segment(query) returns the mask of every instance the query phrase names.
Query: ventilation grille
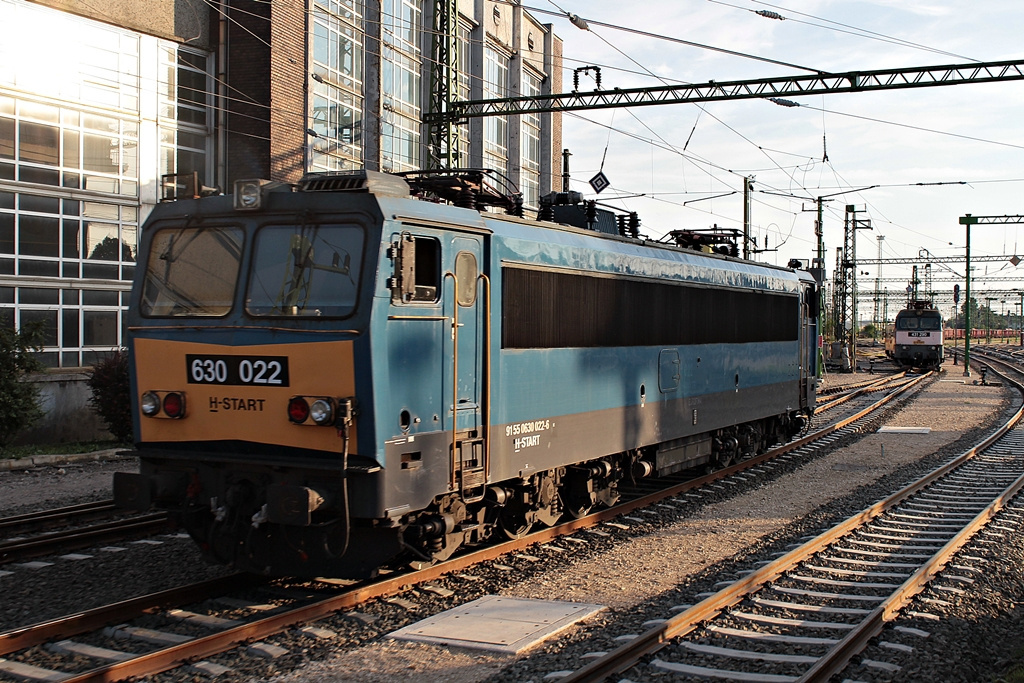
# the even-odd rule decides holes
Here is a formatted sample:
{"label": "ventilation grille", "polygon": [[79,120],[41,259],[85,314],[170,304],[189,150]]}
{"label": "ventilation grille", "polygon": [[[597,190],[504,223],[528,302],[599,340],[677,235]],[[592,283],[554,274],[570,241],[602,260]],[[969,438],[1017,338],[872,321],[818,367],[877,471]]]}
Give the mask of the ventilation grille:
{"label": "ventilation grille", "polygon": [[788,294],[707,288],[660,282],[631,280],[504,267],[502,271],[502,348],[622,347],[658,345],[669,346],[789,341],[798,339],[800,310],[798,297]]}
{"label": "ventilation grille", "polygon": [[362,169],[358,170],[325,173],[312,173],[305,176],[299,181],[299,192],[368,192],[377,195],[383,195],[399,197],[410,197],[409,185],[403,178],[378,172]]}
{"label": "ventilation grille", "polygon": [[365,174],[347,174],[343,175],[329,174],[319,174],[317,175],[304,177],[300,183],[300,191],[307,192],[328,192],[351,191],[368,191],[368,184]]}

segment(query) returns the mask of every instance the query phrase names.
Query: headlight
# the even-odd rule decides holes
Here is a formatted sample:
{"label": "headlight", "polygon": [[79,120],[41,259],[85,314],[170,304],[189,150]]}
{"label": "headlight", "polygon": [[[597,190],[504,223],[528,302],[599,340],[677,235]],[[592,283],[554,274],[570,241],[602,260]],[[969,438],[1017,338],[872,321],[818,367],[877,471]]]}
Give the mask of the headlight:
{"label": "headlight", "polygon": [[141,396],[140,406],[142,414],[149,417],[155,416],[160,411],[161,403],[159,396],[153,392],[146,392]]}
{"label": "headlight", "polygon": [[289,399],[287,410],[289,420],[294,424],[309,426],[334,426],[338,413],[338,399],[327,396],[294,396]]}
{"label": "headlight", "polygon": [[309,409],[309,415],[317,425],[326,425],[333,423],[334,412],[333,407],[330,402],[324,399],[318,399],[312,403]]}
{"label": "headlight", "polygon": [[247,210],[255,210],[261,208],[262,198],[262,189],[263,181],[259,180],[237,180],[234,186],[234,205],[236,209]]}

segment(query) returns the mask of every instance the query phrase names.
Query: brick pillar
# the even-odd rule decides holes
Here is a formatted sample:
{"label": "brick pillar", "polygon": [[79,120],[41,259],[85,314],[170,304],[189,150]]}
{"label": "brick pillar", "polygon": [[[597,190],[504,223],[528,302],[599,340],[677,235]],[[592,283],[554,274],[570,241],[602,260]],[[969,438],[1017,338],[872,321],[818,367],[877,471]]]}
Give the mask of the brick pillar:
{"label": "brick pillar", "polygon": [[305,169],[307,66],[305,5],[302,0],[275,0],[272,4],[235,1],[240,10],[230,10],[227,77],[228,81],[228,186],[239,178],[260,178],[288,182],[298,181]]}
{"label": "brick pillar", "polygon": [[270,179],[296,183],[305,171],[307,115],[306,93],[308,80],[307,57],[307,25],[305,0],[274,0],[271,5],[270,120]]}

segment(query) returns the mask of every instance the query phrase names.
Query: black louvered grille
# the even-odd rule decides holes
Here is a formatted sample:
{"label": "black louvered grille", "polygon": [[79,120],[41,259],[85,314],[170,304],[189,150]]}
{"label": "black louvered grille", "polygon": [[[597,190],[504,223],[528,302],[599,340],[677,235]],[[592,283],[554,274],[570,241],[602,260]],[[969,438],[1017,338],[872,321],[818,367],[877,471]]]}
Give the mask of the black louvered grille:
{"label": "black louvered grille", "polygon": [[502,269],[503,348],[615,347],[657,345],[672,346],[717,343],[738,343],[798,340],[799,298],[795,295],[715,289],[647,281],[619,279],[506,267]]}

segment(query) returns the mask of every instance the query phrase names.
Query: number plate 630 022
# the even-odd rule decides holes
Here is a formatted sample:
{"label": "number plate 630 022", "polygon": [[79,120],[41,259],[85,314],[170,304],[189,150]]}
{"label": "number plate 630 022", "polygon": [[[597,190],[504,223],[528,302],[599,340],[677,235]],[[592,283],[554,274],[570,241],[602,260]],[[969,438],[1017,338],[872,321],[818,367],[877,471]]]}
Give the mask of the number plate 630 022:
{"label": "number plate 630 022", "polygon": [[187,354],[186,358],[187,366],[187,383],[194,384],[240,385],[249,386],[289,386],[288,361],[287,356],[246,356],[224,355],[195,355]]}

